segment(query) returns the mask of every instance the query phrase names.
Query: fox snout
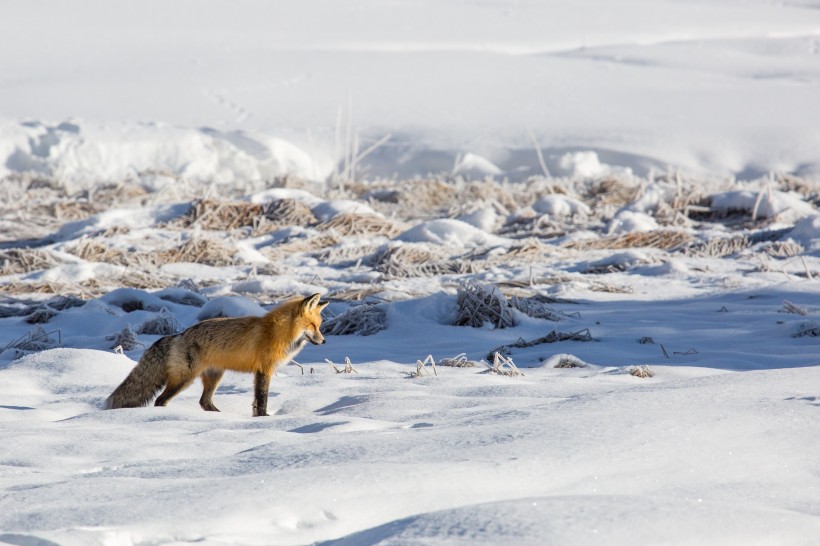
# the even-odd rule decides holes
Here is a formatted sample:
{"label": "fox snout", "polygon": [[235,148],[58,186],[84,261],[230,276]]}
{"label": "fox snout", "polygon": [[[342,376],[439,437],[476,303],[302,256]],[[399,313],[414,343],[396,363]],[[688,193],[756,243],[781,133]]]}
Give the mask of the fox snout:
{"label": "fox snout", "polygon": [[321,333],[317,332],[315,334],[307,333],[306,337],[312,344],[316,345],[325,344],[325,339]]}

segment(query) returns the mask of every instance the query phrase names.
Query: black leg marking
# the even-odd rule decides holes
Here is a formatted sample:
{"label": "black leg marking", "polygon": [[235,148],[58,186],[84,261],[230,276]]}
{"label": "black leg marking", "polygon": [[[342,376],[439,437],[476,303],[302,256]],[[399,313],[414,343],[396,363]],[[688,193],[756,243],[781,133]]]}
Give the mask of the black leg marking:
{"label": "black leg marking", "polygon": [[267,406],[269,386],[271,376],[260,372],[256,372],[255,377],[255,390],[253,408],[253,416],[268,416],[267,411]]}

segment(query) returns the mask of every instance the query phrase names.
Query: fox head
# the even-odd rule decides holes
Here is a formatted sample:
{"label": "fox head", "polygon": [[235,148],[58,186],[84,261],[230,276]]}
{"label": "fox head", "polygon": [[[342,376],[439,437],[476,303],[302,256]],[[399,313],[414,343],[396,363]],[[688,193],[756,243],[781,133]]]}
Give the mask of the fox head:
{"label": "fox head", "polygon": [[317,293],[310,296],[301,301],[295,308],[295,321],[297,328],[301,330],[306,340],[316,345],[325,343],[324,337],[320,331],[322,320],[321,311],[328,305],[329,301],[320,301],[320,294]]}

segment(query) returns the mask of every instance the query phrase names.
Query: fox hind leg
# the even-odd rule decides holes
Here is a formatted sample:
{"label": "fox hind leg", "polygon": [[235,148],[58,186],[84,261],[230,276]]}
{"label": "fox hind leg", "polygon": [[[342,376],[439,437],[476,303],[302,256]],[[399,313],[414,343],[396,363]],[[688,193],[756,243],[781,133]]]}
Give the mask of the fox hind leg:
{"label": "fox hind leg", "polygon": [[203,410],[208,411],[220,411],[213,403],[213,395],[224,374],[224,370],[208,369],[201,374],[201,378],[203,383],[203,392],[199,402]]}
{"label": "fox hind leg", "polygon": [[154,406],[164,406],[176,395],[191,384],[195,377],[193,371],[189,368],[185,368],[183,373],[177,373],[169,374],[166,385],[164,390],[156,400]]}

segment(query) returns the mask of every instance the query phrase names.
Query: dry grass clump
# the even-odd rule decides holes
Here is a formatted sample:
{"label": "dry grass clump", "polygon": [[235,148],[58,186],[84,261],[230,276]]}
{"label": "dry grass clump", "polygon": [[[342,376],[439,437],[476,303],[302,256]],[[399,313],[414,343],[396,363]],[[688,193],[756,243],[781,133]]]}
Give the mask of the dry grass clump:
{"label": "dry grass clump", "polygon": [[213,239],[203,238],[192,238],[178,247],[154,253],[156,257],[156,263],[173,263],[186,262],[203,264],[217,267],[237,264],[234,256],[235,250]]}
{"label": "dry grass clump", "polygon": [[15,294],[57,294],[64,295],[69,294],[73,295],[78,294],[78,290],[59,283],[43,281],[44,282],[16,282],[0,284],[0,293]]}
{"label": "dry grass clump", "polygon": [[131,253],[118,249],[111,248],[104,243],[94,238],[85,238],[66,250],[71,254],[87,261],[122,265],[136,268],[136,271],[131,271],[120,278],[124,285],[143,287],[164,287],[168,282],[151,280],[156,277],[155,266],[170,263],[188,262],[205,264],[217,267],[235,264],[234,249],[216,240],[208,238],[193,238],[173,248],[152,252],[135,252]]}
{"label": "dry grass clump", "polygon": [[[99,263],[107,263],[121,265],[137,265],[144,266],[144,256],[140,253],[127,253],[117,249],[112,249],[104,243],[94,238],[82,238],[75,244],[66,248],[67,252],[84,260]],[[151,264],[154,260],[149,260],[147,264]]]}
{"label": "dry grass clump", "polygon": [[317,220],[310,208],[302,202],[294,199],[280,199],[269,202],[263,205],[261,215],[258,217],[254,226],[254,234],[258,235],[270,232],[281,227],[292,226],[304,226],[316,224]]}
{"label": "dry grass clump", "polygon": [[577,357],[573,355],[569,354],[563,354],[558,357],[558,361],[554,364],[553,368],[564,369],[583,368],[587,368],[588,364]]}
{"label": "dry grass clump", "polygon": [[353,368],[350,358],[346,356],[345,359],[345,368],[340,368],[336,367],[334,363],[330,359],[325,359],[328,364],[333,372],[337,374],[343,374],[358,373],[358,371]]}
{"label": "dry grass clump", "polygon": [[141,334],[158,335],[166,336],[175,334],[180,331],[180,325],[167,308],[163,307],[155,317],[144,322],[137,328],[137,333]]}
{"label": "dry grass clump", "polygon": [[172,284],[172,279],[168,278],[154,270],[150,272],[146,271],[130,270],[117,279],[118,283],[115,285],[132,288],[137,288],[147,290],[154,290],[164,288]]}
{"label": "dry grass clump", "polygon": [[350,213],[345,214],[340,214],[328,221],[320,224],[315,228],[321,231],[335,231],[338,235],[345,236],[384,236],[392,239],[404,230],[397,224],[379,216]]}
{"label": "dry grass clump", "polygon": [[386,312],[383,307],[375,304],[363,304],[350,308],[345,312],[324,322],[322,329],[325,335],[360,335],[365,336],[372,335],[387,328]]}
{"label": "dry grass clump", "polygon": [[119,351],[130,351],[140,346],[145,346],[138,341],[136,334],[132,329],[130,325],[126,325],[120,332],[114,335],[107,336],[105,340],[113,342],[109,348]]}
{"label": "dry grass clump", "polygon": [[759,250],[772,257],[779,258],[786,258],[798,256],[804,252],[804,247],[798,243],[790,240],[788,241],[777,241],[765,242],[761,244]]}
{"label": "dry grass clump", "polygon": [[807,321],[802,323],[797,331],[791,336],[792,338],[811,337],[820,337],[820,327],[816,323]]}
{"label": "dry grass clump", "polygon": [[641,191],[641,184],[630,183],[613,178],[605,178],[601,180],[594,181],[585,194],[585,200],[590,207],[594,209],[598,207],[609,205],[614,206],[623,206],[636,200]]}
{"label": "dry grass clump", "polygon": [[409,373],[409,378],[417,378],[431,375],[426,367],[427,363],[431,365],[433,371],[433,375],[437,376],[436,364],[434,359],[433,359],[432,355],[428,355],[424,360],[417,360],[416,367],[415,371]]}
{"label": "dry grass clump", "polygon": [[398,211],[412,211],[412,216],[416,218],[434,218],[442,216],[456,201],[457,191],[454,186],[443,181],[433,180],[407,181],[403,183],[398,196]]}
{"label": "dry grass clump", "polygon": [[379,249],[381,245],[364,243],[360,244],[347,244],[343,243],[322,250],[315,255],[318,260],[326,264],[335,265],[350,263],[354,263],[363,258],[374,253]]}
{"label": "dry grass clump", "polygon": [[788,233],[792,228],[786,228],[787,229],[762,230],[755,232],[715,238],[708,241],[697,241],[689,245],[685,250],[686,255],[700,257],[723,257],[738,253],[760,243],[766,243],[776,241]]}
{"label": "dry grass clump", "polygon": [[306,237],[295,238],[279,244],[265,247],[259,251],[269,259],[275,262],[280,261],[294,254],[323,251],[328,252],[330,248],[342,242],[342,238],[332,231],[329,231]]}
{"label": "dry grass clump", "polygon": [[675,230],[654,230],[645,232],[634,232],[616,236],[589,240],[572,241],[564,245],[565,248],[580,250],[603,249],[610,250],[632,248],[653,248],[671,251],[681,249],[691,242],[693,238],[689,233]]}
{"label": "dry grass clump", "polygon": [[466,282],[457,290],[457,314],[454,325],[461,326],[481,327],[488,322],[496,328],[506,328],[516,326],[516,321],[509,304],[504,296],[498,288],[494,286],[490,287],[473,282]]}
{"label": "dry grass clump", "polygon": [[534,237],[529,237],[518,244],[513,246],[508,250],[502,254],[495,254],[488,256],[488,260],[493,263],[504,264],[514,263],[518,264],[531,263],[543,263],[554,257],[558,253],[564,253],[561,248],[544,244]]}
{"label": "dry grass clump", "polygon": [[482,203],[495,204],[504,210],[509,211],[517,209],[519,204],[512,186],[508,183],[495,181],[491,179],[485,179],[483,180],[474,180],[467,183],[463,189],[458,195],[458,200],[463,203]]}
{"label": "dry grass clump", "polygon": [[62,344],[61,338],[61,334],[59,330],[47,331],[41,326],[37,326],[19,338],[11,341],[0,351],[1,354],[7,350],[13,350],[15,353],[14,359],[19,359],[28,354],[58,347]]}
{"label": "dry grass clump", "polygon": [[204,229],[225,231],[253,225],[255,218],[261,214],[262,205],[240,202],[229,202],[212,199],[201,199],[193,202],[188,213],[178,221],[185,228],[198,226]]}
{"label": "dry grass clump", "polygon": [[563,317],[551,308],[542,298],[536,296],[523,298],[518,296],[514,296],[509,299],[509,305],[514,308],[530,317],[559,322]]}
{"label": "dry grass clump", "polygon": [[96,205],[98,209],[102,210],[102,208],[140,200],[148,195],[145,189],[137,184],[129,183],[119,183],[100,186],[93,189],[88,192],[87,197],[88,201]]}
{"label": "dry grass clump", "polygon": [[327,295],[329,299],[345,301],[362,301],[383,291],[382,287],[374,285],[367,285],[367,286],[355,288],[342,289],[332,292]]}
{"label": "dry grass clump", "polygon": [[514,343],[499,346],[489,351],[487,358],[491,359],[494,354],[510,355],[512,348],[527,348],[543,344],[547,344],[565,341],[571,341],[588,342],[594,340],[589,329],[585,329],[575,332],[559,332],[554,330],[545,336],[529,341],[520,338]]}
{"label": "dry grass clump", "polygon": [[655,375],[653,371],[646,365],[639,365],[629,369],[629,374],[635,377],[642,378],[650,378]]}
{"label": "dry grass clump", "polygon": [[0,250],[0,274],[5,275],[27,273],[55,267],[59,263],[50,252],[38,249],[20,248],[18,249]]}
{"label": "dry grass clump", "polygon": [[48,322],[54,317],[58,314],[58,312],[45,306],[34,309],[26,318],[24,322],[31,324],[43,324]]}
{"label": "dry grass clump", "polygon": [[480,373],[488,373],[510,377],[523,375],[514,363],[511,357],[505,356],[497,352],[493,354],[491,359],[492,365],[486,364],[488,369]]}
{"label": "dry grass clump", "polygon": [[174,223],[183,228],[198,226],[204,229],[219,231],[229,231],[244,228],[251,228],[255,236],[273,231],[281,227],[295,225],[308,225],[316,222],[316,218],[308,207],[299,201],[288,199],[274,200],[264,204],[256,204],[244,202],[232,202],[213,199],[201,199],[193,202],[188,213]]}
{"label": "dry grass clump", "polygon": [[396,278],[419,277],[431,277],[448,274],[467,274],[474,273],[482,269],[481,264],[471,260],[465,260],[451,259],[438,248],[423,244],[409,243],[398,245],[391,245],[376,253],[372,260],[375,264],[376,270],[388,277]]}
{"label": "dry grass clump", "polygon": [[476,367],[478,364],[478,362],[467,359],[466,353],[462,353],[454,357],[447,357],[440,359],[439,364],[440,366],[462,368],[467,368]]}

